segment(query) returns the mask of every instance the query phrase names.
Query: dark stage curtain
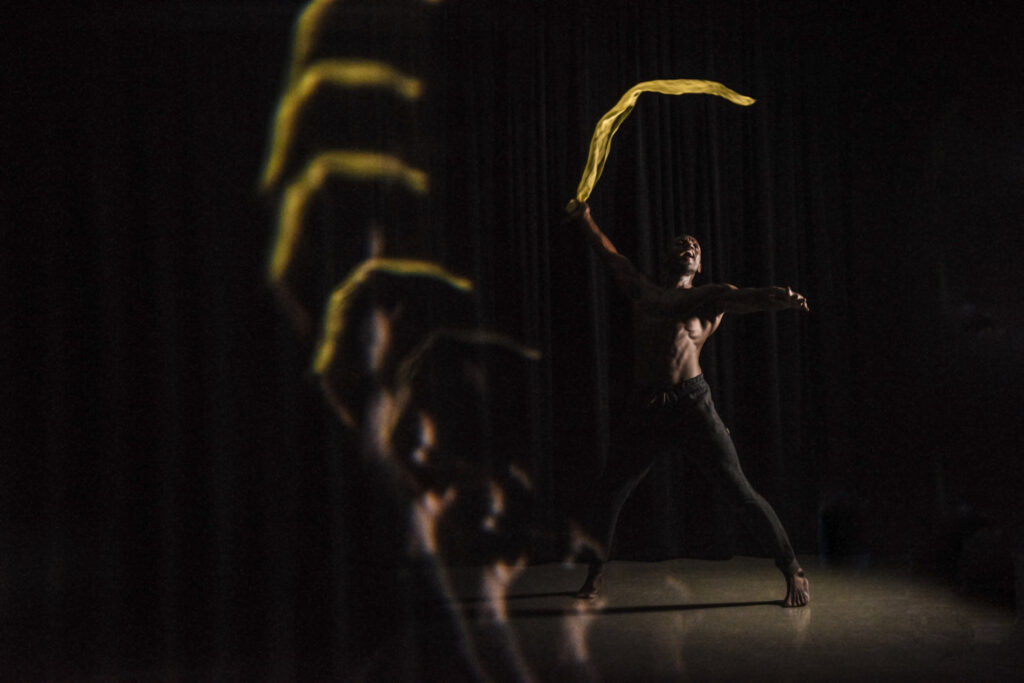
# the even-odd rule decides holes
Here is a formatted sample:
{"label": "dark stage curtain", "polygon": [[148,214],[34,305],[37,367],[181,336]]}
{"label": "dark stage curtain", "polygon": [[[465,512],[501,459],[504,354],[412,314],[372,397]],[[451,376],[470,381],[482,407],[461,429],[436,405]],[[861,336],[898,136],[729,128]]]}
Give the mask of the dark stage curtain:
{"label": "dark stage curtain", "polygon": [[[530,470],[538,501],[531,523],[546,529],[572,517],[606,459],[621,410],[632,352],[628,308],[578,233],[562,224],[586,157],[592,127],[631,85],[650,78],[711,78],[758,100],[747,109],[707,96],[644,95],[617,135],[591,202],[596,220],[637,267],[652,274],[662,247],[675,233],[695,234],[705,249],[703,282],[790,285],[810,298],[811,312],[729,316],[704,353],[703,366],[748,476],[776,509],[800,552],[905,552],[960,500],[999,516],[1021,469],[1008,456],[996,455],[999,475],[976,474],[972,462],[992,454],[1020,452],[1014,255],[1021,239],[1004,227],[1021,200],[1002,188],[999,164],[976,161],[974,137],[1020,141],[1013,112],[1021,110],[1019,88],[999,116],[973,115],[968,101],[1011,83],[1011,61],[977,81],[941,40],[965,37],[937,19],[931,39],[897,22],[872,33],[876,15],[856,9],[818,7],[815,3],[352,3],[351,21],[318,44],[325,54],[387,58],[426,81],[426,97],[408,123],[410,155],[431,172],[431,194],[409,223],[386,226],[390,246],[472,279],[479,325],[541,350],[541,360],[495,376],[519,395],[515,446]],[[8,87],[9,147],[17,153],[5,170],[4,458],[0,477],[0,594],[8,612],[3,647],[12,675],[42,672],[48,678],[245,664],[254,672],[310,675],[355,660],[387,623],[402,623],[403,595],[392,595],[404,516],[310,375],[314,337],[301,335],[265,283],[278,206],[257,189],[302,3],[83,5],[58,21],[26,20],[17,36],[28,56]],[[623,512],[615,558],[723,557],[760,552],[684,462],[659,462]],[[306,294],[321,308],[331,287],[368,252],[368,232],[352,231],[308,257]],[[392,122],[377,103],[347,114],[352,143],[387,139]],[[987,45],[1001,45],[998,14],[980,24]],[[331,236],[333,206],[320,207],[316,225]],[[944,105],[947,75],[965,97]],[[846,549],[822,535],[840,523]],[[534,562],[561,558],[538,548]]]}

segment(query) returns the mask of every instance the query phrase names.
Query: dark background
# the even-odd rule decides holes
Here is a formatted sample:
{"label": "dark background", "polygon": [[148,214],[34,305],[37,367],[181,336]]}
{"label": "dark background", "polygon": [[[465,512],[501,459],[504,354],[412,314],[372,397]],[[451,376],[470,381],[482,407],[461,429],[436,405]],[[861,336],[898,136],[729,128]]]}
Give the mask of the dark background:
{"label": "dark background", "polygon": [[[604,458],[626,372],[628,312],[578,235],[561,226],[562,208],[575,191],[594,124],[630,85],[653,78],[708,78],[759,100],[749,109],[704,96],[644,96],[618,134],[591,201],[596,218],[622,252],[651,273],[661,244],[678,231],[694,233],[705,247],[705,281],[791,285],[808,296],[813,311],[727,318],[703,363],[750,479],[778,510],[799,552],[833,562],[900,561],[1007,593],[1010,549],[1020,549],[1022,339],[1019,217],[1024,206],[1020,25],[1011,2],[974,2],[939,11],[924,1],[825,8],[821,3],[447,3],[427,11],[387,2],[368,12],[353,2],[352,23],[321,45],[325,53],[376,54],[427,80],[429,94],[413,130],[434,183],[429,213],[410,237],[421,251],[477,284],[480,322],[543,350],[533,374],[527,458],[540,485],[541,519],[554,522],[575,509]],[[67,7],[54,16],[12,18],[4,78],[3,411],[0,462],[0,580],[5,668],[19,675],[123,674],[240,661],[285,675],[346,660],[364,637],[358,595],[384,590],[397,512],[376,505],[350,441],[309,376],[310,345],[296,334],[266,284],[264,271],[276,224],[276,203],[256,191],[274,114],[284,86],[298,2],[146,3]],[[624,513],[621,558],[718,557],[757,551],[720,510],[697,512],[710,499],[679,464],[661,462]],[[345,127],[370,139],[387,138],[389,119],[376,113]]]}

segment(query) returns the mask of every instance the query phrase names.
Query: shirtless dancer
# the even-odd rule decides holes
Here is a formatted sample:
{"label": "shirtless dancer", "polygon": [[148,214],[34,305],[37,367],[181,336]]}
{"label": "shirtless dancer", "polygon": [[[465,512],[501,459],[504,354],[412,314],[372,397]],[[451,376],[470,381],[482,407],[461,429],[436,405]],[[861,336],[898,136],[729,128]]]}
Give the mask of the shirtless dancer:
{"label": "shirtless dancer", "polygon": [[646,475],[656,457],[668,453],[682,454],[697,464],[700,470],[734,505],[742,509],[744,521],[783,574],[786,582],[785,607],[796,607],[809,603],[809,584],[793,552],[789,539],[773,509],[751,486],[742,472],[731,436],[717,414],[699,364],[700,349],[719,326],[725,312],[743,313],[788,309],[809,310],[806,298],[786,287],[740,288],[727,284],[693,287],[692,280],[701,270],[701,248],[691,235],[675,239],[664,258],[661,287],[652,283],[621,255],[592,219],[589,207],[583,202],[572,210],[572,220],[584,229],[584,233],[616,283],[633,301],[637,340],[637,355],[623,447],[616,449],[597,484],[591,530],[599,546],[590,561],[588,575],[576,597],[587,599],[597,596],[604,563],[608,557],[620,509],[636,485]]}

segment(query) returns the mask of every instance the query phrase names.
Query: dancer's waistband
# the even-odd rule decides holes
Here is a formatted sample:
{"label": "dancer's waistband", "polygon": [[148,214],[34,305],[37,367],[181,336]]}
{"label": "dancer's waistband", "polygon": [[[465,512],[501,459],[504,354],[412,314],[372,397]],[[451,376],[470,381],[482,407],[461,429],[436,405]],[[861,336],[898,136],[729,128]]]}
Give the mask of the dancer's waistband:
{"label": "dancer's waistband", "polygon": [[702,373],[696,376],[682,381],[674,385],[674,387],[682,389],[688,389],[705,384],[707,384]]}
{"label": "dancer's waistband", "polygon": [[636,391],[634,395],[634,403],[646,410],[663,408],[677,403],[687,395],[696,390],[706,388],[707,384],[702,373],[696,376],[675,384],[657,385],[649,386]]}
{"label": "dancer's waistband", "polygon": [[687,391],[701,386],[706,384],[703,373],[696,376],[679,382],[674,384],[656,384],[646,385],[638,388],[636,392],[640,395],[648,395],[660,392],[673,391]]}

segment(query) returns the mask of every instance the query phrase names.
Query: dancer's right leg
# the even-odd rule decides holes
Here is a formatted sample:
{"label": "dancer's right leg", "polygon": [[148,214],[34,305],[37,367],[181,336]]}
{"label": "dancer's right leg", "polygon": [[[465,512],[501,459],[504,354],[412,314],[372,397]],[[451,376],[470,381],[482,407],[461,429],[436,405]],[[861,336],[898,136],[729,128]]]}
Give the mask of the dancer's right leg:
{"label": "dancer's right leg", "polygon": [[582,556],[588,563],[588,576],[575,596],[582,599],[592,599],[598,594],[604,566],[610,555],[617,521],[623,506],[637,485],[646,475],[653,463],[653,451],[644,444],[634,442],[632,449],[617,448],[613,451],[611,460],[596,484],[590,511],[587,517],[587,533],[590,537],[589,546]]}

